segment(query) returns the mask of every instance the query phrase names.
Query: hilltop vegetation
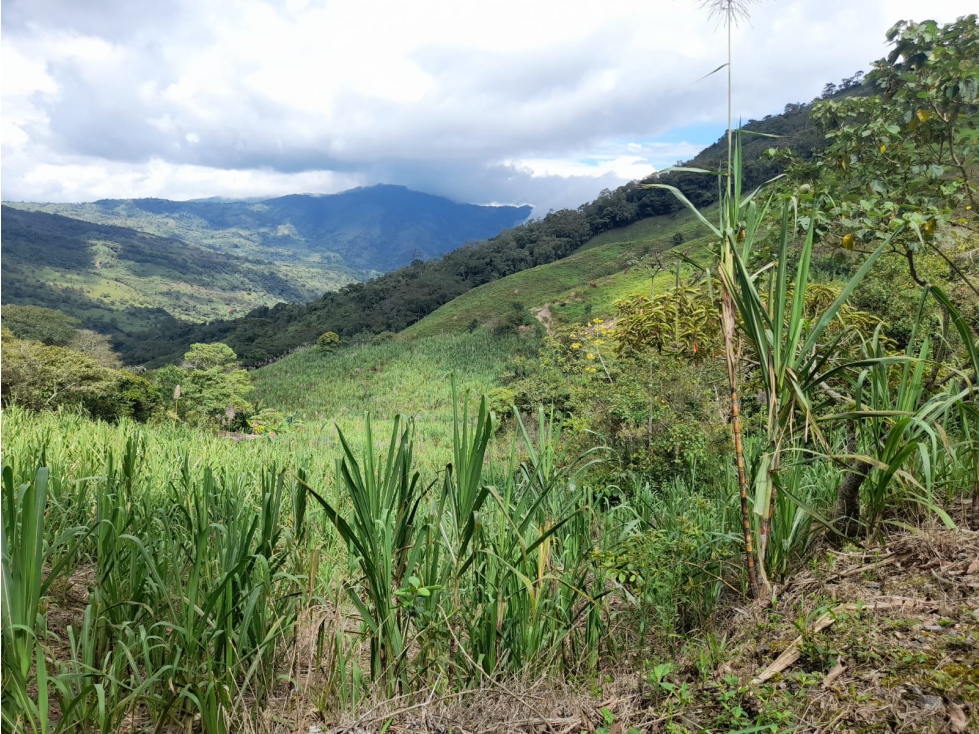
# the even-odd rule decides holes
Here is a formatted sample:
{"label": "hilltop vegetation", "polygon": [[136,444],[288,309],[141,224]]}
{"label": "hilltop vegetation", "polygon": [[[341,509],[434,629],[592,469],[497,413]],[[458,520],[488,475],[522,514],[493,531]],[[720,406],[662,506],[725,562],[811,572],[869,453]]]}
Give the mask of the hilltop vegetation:
{"label": "hilltop vegetation", "polygon": [[[675,282],[674,255],[697,256],[710,244],[706,228],[686,211],[673,215],[648,218],[597,235],[568,257],[493,281],[466,292],[401,332],[399,339],[457,333],[482,326],[488,329],[506,330],[512,324],[515,312],[526,315],[519,325],[542,323],[549,329],[588,321],[595,317],[609,318],[615,313],[614,303],[621,298]],[[690,270],[685,263],[681,267],[685,275]]]}
{"label": "hilltop vegetation", "polygon": [[118,225],[166,237],[174,237],[213,251],[279,263],[303,263],[342,275],[353,274],[359,280],[409,264],[412,260],[433,258],[471,241],[479,240],[524,221],[532,210],[529,206],[485,206],[457,203],[443,197],[413,191],[401,186],[377,185],[330,195],[298,194],[256,201],[227,201],[213,200],[173,201],[161,199],[106,200],[79,204],[14,205],[19,207],[59,214],[100,224]]}
{"label": "hilltop vegetation", "polygon": [[118,344],[132,344],[138,334],[165,322],[192,323],[242,315],[258,307],[310,301],[346,285],[422,258],[435,256],[470,241],[488,236],[527,218],[530,207],[486,207],[462,204],[395,186],[378,186],[331,196],[288,196],[262,202],[172,201],[154,199],[101,201],[90,204],[11,205],[3,207],[3,302],[56,308],[80,319],[88,328],[111,334]]}
{"label": "hilltop vegetation", "polygon": [[78,318],[88,327],[124,340],[166,318],[178,318],[191,322],[205,321],[284,301],[305,301],[355,280],[353,271],[310,263],[275,263],[215,252],[169,237],[162,237],[124,227],[102,225],[67,217],[3,206],[2,251],[3,303],[52,307]]}

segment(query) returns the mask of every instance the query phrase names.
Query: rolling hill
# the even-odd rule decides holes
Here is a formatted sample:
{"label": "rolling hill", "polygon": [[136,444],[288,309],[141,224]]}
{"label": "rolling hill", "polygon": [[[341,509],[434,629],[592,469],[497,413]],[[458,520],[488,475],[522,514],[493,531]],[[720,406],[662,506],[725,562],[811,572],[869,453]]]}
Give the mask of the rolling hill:
{"label": "rolling hill", "polygon": [[589,318],[612,315],[614,301],[622,297],[649,290],[651,277],[664,282],[674,279],[673,271],[657,268],[658,257],[675,248],[690,256],[709,244],[706,228],[686,211],[675,215],[649,218],[597,235],[568,257],[513,274],[472,289],[405,329],[397,338],[408,341],[429,336],[457,334],[477,325],[491,327],[503,321],[514,304],[530,309],[542,323],[557,326],[580,322]]}
{"label": "rolling hill", "polygon": [[118,343],[129,343],[135,335],[163,323],[189,324],[243,315],[255,309],[281,303],[309,302],[341,287],[490,236],[527,218],[531,207],[493,207],[464,204],[397,186],[374,186],[328,196],[294,195],[255,202],[207,200],[182,202],[159,199],[109,200],[79,204],[14,204],[2,206],[3,302],[56,308],[80,319],[86,327],[114,335]]}
{"label": "rolling hill", "polygon": [[[364,283],[355,283],[303,305],[286,304],[256,309],[245,316],[201,325],[172,322],[119,346],[127,363],[157,366],[178,360],[192,342],[223,342],[231,345],[246,366],[257,367],[312,342],[323,332],[334,331],[346,340],[360,335],[402,331],[444,307],[441,315],[406,332],[405,337],[455,331],[473,321],[488,321],[516,300],[530,306],[558,299],[568,302],[567,318],[587,308],[586,300],[599,298],[598,293],[581,294],[595,278],[617,277],[623,283],[647,278],[628,263],[641,258],[649,239],[655,240],[655,249],[666,249],[684,220],[683,207],[669,192],[648,187],[649,180],[631,182],[573,210],[557,211],[505,231],[492,238],[380,276]],[[783,113],[746,123],[743,149],[745,186],[756,186],[780,173],[783,164],[765,153],[771,148],[787,148],[804,158],[825,143],[809,124],[810,105],[788,105]],[[699,208],[709,207],[718,200],[717,178],[687,171],[658,174],[656,180],[677,186]],[[696,156],[688,165],[718,171],[728,151],[725,136]],[[483,286],[524,271],[532,271],[519,280],[538,293],[533,299]],[[581,256],[548,273],[530,270],[569,257],[581,249]],[[446,306],[465,294],[465,301]],[[686,240],[697,235],[684,229]],[[578,287],[574,298],[563,297]],[[609,250],[600,245],[619,243]]]}
{"label": "rolling hill", "polygon": [[80,319],[85,326],[121,337],[170,317],[197,322],[240,313],[282,301],[304,301],[356,280],[351,270],[298,262],[272,263],[208,250],[174,238],[157,236],[125,227],[102,225],[53,214],[2,207],[2,302],[55,308]]}
{"label": "rolling hill", "polygon": [[[651,180],[631,182],[574,209],[551,212],[541,219],[527,221],[484,240],[460,247],[463,241],[475,239],[477,226],[493,227],[491,234],[528,215],[528,208],[463,206],[399,187],[380,186],[324,197],[297,195],[258,202],[134,200],[108,200],[82,205],[22,205],[99,221],[124,224],[153,233],[175,235],[207,249],[297,265],[345,268],[361,278],[373,275],[367,282],[351,283],[304,304],[283,302],[201,324],[182,318],[163,320],[142,333],[116,340],[125,362],[153,367],[178,361],[192,342],[224,342],[234,349],[245,366],[257,368],[333,330],[346,341],[359,336],[408,330],[402,338],[448,332],[497,319],[501,308],[537,306],[557,302],[550,315],[558,322],[581,318],[595,309],[607,311],[615,299],[649,278],[636,263],[674,245],[675,234],[687,242],[700,236],[684,224],[681,204],[667,191],[650,187]],[[766,155],[770,148],[788,149],[804,159],[826,143],[809,123],[810,104],[788,104],[783,112],[744,124],[744,186],[757,186],[784,170],[782,159]],[[718,200],[716,177],[676,170],[655,176],[656,182],[673,184],[702,210]],[[687,163],[692,167],[719,171],[728,152],[725,136]],[[485,288],[489,283],[526,271],[519,284]],[[410,262],[402,268],[381,274],[375,269]],[[532,270],[574,256],[556,269]],[[834,95],[865,93],[858,84]],[[612,287],[590,288],[593,282],[607,279]],[[354,223],[340,215],[341,203]],[[470,217],[465,227],[459,222],[463,213]],[[457,237],[455,246],[448,243],[449,235]]]}
{"label": "rolling hill", "polygon": [[53,213],[101,224],[127,227],[164,237],[175,237],[208,250],[279,263],[303,263],[364,279],[407,265],[416,259],[435,258],[468,242],[488,238],[527,219],[532,209],[528,206],[484,206],[457,203],[446,198],[410,190],[402,186],[376,185],[330,195],[297,194],[259,201],[116,199],[77,204],[10,204],[19,208]]}

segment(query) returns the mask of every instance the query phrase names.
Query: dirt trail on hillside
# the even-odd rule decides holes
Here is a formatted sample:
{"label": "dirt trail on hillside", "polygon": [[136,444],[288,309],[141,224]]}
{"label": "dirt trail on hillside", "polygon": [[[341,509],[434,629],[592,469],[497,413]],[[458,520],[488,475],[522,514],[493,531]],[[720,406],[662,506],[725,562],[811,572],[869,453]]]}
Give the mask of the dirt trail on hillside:
{"label": "dirt trail on hillside", "polygon": [[543,325],[548,335],[552,336],[554,335],[553,318],[550,308],[551,303],[545,303],[543,306],[531,309],[531,312],[536,319]]}

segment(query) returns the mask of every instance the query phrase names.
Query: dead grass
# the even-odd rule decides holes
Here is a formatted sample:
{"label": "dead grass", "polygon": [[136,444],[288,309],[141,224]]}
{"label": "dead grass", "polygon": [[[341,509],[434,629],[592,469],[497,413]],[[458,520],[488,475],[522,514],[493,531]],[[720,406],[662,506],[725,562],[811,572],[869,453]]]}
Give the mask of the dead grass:
{"label": "dead grass", "polygon": [[[496,680],[487,677],[478,689],[457,691],[446,680],[425,694],[389,698],[376,690],[353,711],[342,708],[328,693],[332,688],[330,654],[317,654],[317,639],[321,626],[328,640],[339,625],[353,634],[358,622],[331,606],[311,606],[303,613],[293,648],[281,661],[281,684],[242,731],[266,734],[384,732],[406,734],[521,732],[528,734],[597,734],[765,731],[865,733],[870,732],[979,732],[979,532],[930,524],[919,530],[892,534],[879,548],[820,549],[805,569],[777,591],[772,603],[748,605],[733,599],[714,616],[712,633],[694,634],[659,650],[659,660],[622,660],[620,668],[567,680],[549,677]],[[86,566],[52,589],[47,614],[51,655],[62,657],[67,625],[80,625],[94,571]],[[794,662],[759,683],[753,681],[786,650],[799,653]],[[649,674],[656,662],[670,665],[661,681]],[[241,700],[242,713],[259,708],[257,701]]]}
{"label": "dead grass", "polygon": [[[929,525],[920,531],[892,534],[880,548],[823,550],[791,582],[778,590],[773,604],[748,606],[728,605],[714,620],[715,649],[709,655],[704,641],[690,639],[679,654],[661,659],[672,667],[661,685],[647,674],[652,664],[603,671],[596,677],[562,681],[553,678],[488,680],[476,690],[435,692],[391,699],[375,694],[354,711],[338,711],[325,715],[294,697],[287,705],[293,715],[266,711],[267,732],[431,734],[490,732],[625,734],[632,732],[734,732],[744,730],[813,732],[979,732],[979,532]],[[751,681],[794,642],[800,650],[797,661],[758,685]],[[831,621],[819,632],[811,631],[815,622],[828,615]]]}

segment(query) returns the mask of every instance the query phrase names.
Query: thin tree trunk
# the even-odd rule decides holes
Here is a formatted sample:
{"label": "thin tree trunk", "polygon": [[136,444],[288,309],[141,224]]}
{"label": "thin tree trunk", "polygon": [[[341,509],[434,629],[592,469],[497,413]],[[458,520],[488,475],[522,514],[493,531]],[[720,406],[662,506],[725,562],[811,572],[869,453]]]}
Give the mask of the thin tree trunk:
{"label": "thin tree trunk", "polygon": [[979,530],[979,452],[976,452],[973,458],[975,473],[973,484],[973,494],[971,508],[971,526],[973,530]]}
{"label": "thin tree trunk", "polygon": [[[835,525],[840,534],[848,538],[855,538],[859,534],[860,526],[860,490],[869,473],[871,466],[868,462],[854,458],[851,463],[850,467],[837,489],[837,499]],[[847,428],[848,450],[849,454],[856,454],[857,448],[855,427],[851,423]]]}
{"label": "thin tree trunk", "polygon": [[971,509],[971,526],[973,530],[979,530],[979,478],[977,478],[974,483],[973,490],[973,495]]}

